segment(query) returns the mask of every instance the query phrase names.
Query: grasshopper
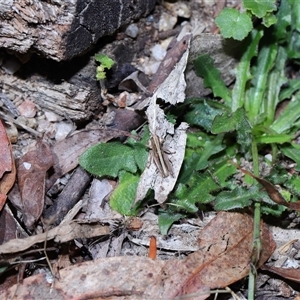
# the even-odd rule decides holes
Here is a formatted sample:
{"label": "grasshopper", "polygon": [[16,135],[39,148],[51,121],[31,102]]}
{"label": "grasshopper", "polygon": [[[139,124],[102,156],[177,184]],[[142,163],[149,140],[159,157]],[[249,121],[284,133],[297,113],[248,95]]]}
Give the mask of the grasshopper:
{"label": "grasshopper", "polygon": [[156,165],[158,169],[164,178],[169,176],[169,175],[173,176],[173,173],[172,166],[167,155],[166,156],[166,151],[162,149],[160,140],[159,139],[157,135],[152,135],[151,139],[151,143],[153,154],[153,158]]}

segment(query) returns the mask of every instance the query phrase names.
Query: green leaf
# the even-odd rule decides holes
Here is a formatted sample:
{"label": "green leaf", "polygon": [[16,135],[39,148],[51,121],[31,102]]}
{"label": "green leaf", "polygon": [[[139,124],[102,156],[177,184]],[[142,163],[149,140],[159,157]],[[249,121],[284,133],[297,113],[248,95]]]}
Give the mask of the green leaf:
{"label": "green leaf", "polygon": [[103,67],[102,66],[98,66],[96,69],[96,79],[98,80],[102,80],[106,78],[106,73]]}
{"label": "green leaf", "polygon": [[110,198],[110,204],[111,208],[122,214],[127,215],[136,215],[136,211],[132,210],[132,205],[133,205],[139,180],[139,176],[128,173],[130,172],[121,171],[119,177],[119,183],[117,187],[113,192]]}
{"label": "green leaf", "polygon": [[281,216],[283,212],[287,210],[287,207],[286,207],[282,205],[263,205],[262,207],[261,205],[261,210],[262,214],[268,215],[270,214],[276,217],[280,217]]}
{"label": "green leaf", "polygon": [[107,70],[112,69],[110,68],[114,65],[114,61],[111,58],[104,54],[95,54],[95,60],[100,63],[103,67],[104,68],[109,69]]}
{"label": "green leaf", "polygon": [[195,125],[199,126],[203,128],[207,131],[210,131],[215,116],[222,114],[226,108],[224,105],[224,109],[214,107],[208,103],[213,102],[211,101],[201,101],[203,102],[192,104],[191,103],[190,108],[184,117],[185,122],[186,122],[190,125]]}
{"label": "green leaf", "polygon": [[238,65],[235,71],[236,77],[236,81],[234,87],[232,91],[232,103],[231,107],[233,112],[244,105],[245,95],[246,84],[252,77],[250,73],[250,63],[252,58],[257,55],[258,44],[263,35],[263,31],[259,30],[253,29],[248,39],[247,43],[248,45],[242,56]]}
{"label": "green leaf", "polygon": [[211,88],[215,96],[216,97],[222,97],[228,106],[231,102],[231,98],[230,93],[228,89],[222,79],[221,80],[219,69],[215,68],[213,59],[207,54],[203,54],[203,55],[198,56],[194,63],[195,68],[197,76],[203,77],[204,79],[204,86],[208,88]]}
{"label": "green leaf", "polygon": [[250,11],[251,11],[251,13],[259,18],[261,18],[265,16],[268,13],[272,12],[276,10],[276,6],[275,4],[276,0],[262,0],[264,1],[258,0],[243,0],[243,4],[245,8],[246,9]]}
{"label": "green leaf", "polygon": [[252,204],[253,196],[256,195],[251,189],[247,190],[246,189],[239,186],[238,187],[231,191],[224,191],[218,194],[216,198],[214,208],[217,210],[230,210],[239,208],[243,208],[251,205]]}
{"label": "green leaf", "polygon": [[86,170],[90,173],[99,177],[104,176],[108,176],[117,177],[120,170],[125,170],[133,173],[137,172],[137,168],[132,147],[124,145],[120,143],[116,142],[110,143],[100,143],[89,148],[79,157],[79,164]]}
{"label": "green leaf", "polygon": [[287,27],[291,25],[291,6],[288,2],[287,0],[281,0],[279,9],[276,15],[277,19],[277,23],[274,27],[274,36],[275,34],[277,40],[279,41],[286,40],[287,38],[287,31],[288,33]]}
{"label": "green leaf", "polygon": [[284,183],[284,185],[292,194],[297,196],[299,199],[300,195],[300,178],[296,175],[292,175],[292,177]]}
{"label": "green leaf", "polygon": [[300,170],[300,145],[292,143],[293,144],[285,145],[281,146],[280,148],[283,154],[291,159],[296,162],[297,166],[296,166],[295,170],[299,172]]}
{"label": "green leaf", "polygon": [[263,112],[264,107],[263,102],[264,97],[267,86],[268,75],[274,64],[277,53],[278,48],[276,44],[270,44],[261,48],[259,52],[256,66],[253,73],[253,78],[251,81],[252,86],[247,92],[245,102],[245,108],[248,117],[250,121],[253,125],[258,123],[258,118],[259,114]]}
{"label": "green leaf", "polygon": [[96,76],[97,80],[102,80],[106,78],[106,70],[109,70],[114,65],[114,61],[106,55],[104,54],[95,54],[95,60],[101,64],[101,65],[97,67],[96,72]]}
{"label": "green leaf", "polygon": [[160,233],[163,235],[167,235],[168,231],[174,222],[175,222],[182,218],[186,217],[186,214],[176,213],[173,212],[175,211],[165,211],[159,210],[158,215],[158,226],[159,224]]}
{"label": "green leaf", "polygon": [[223,142],[223,135],[221,135],[210,137],[204,133],[188,133],[185,157],[179,178],[178,177],[178,182],[183,183],[187,183],[195,170],[200,170],[204,169],[208,166],[209,162],[209,158],[213,155],[218,153],[222,151],[227,146]]}
{"label": "green leaf", "polygon": [[263,22],[264,26],[269,27],[275,24],[276,24],[277,20],[276,16],[272,13],[267,13],[263,18]]}
{"label": "green leaf", "polygon": [[292,99],[285,108],[281,114],[274,122],[270,127],[272,129],[276,132],[280,133],[291,130],[295,125],[295,123],[300,117],[300,94],[299,92],[294,96],[293,95]]}
{"label": "green leaf", "polygon": [[131,138],[129,138],[126,143],[126,144],[131,146],[133,151],[133,155],[136,163],[140,171],[144,171],[146,167],[148,159],[149,153],[148,149],[148,145],[150,137],[150,134],[149,127],[144,125],[141,139],[135,138],[137,139]]}
{"label": "green leaf", "polygon": [[281,144],[285,143],[290,142],[294,139],[294,135],[282,134],[267,134],[265,135],[261,135],[256,137],[256,139],[255,139],[257,143],[266,144],[270,144],[274,143]]}
{"label": "green leaf", "polygon": [[224,8],[218,16],[215,21],[217,26],[220,28],[221,35],[225,38],[232,38],[238,40],[242,40],[249,34],[253,27],[251,19],[246,13],[241,13],[235,9],[229,8]]}
{"label": "green leaf", "polygon": [[197,203],[209,203],[215,198],[210,194],[214,191],[218,190],[220,187],[212,177],[209,173],[205,172],[204,174],[200,174],[194,173],[190,180],[187,184],[179,184],[174,194],[174,198],[177,201],[171,201],[177,204],[180,208],[184,207],[188,212],[195,212],[199,209],[194,205]]}
{"label": "green leaf", "polygon": [[250,124],[245,115],[243,108],[239,108],[239,109],[232,113],[224,114],[220,116],[216,116],[212,126],[212,133],[216,134],[230,132],[237,130],[239,144],[245,147],[249,147],[251,143],[252,139],[252,129]]}
{"label": "green leaf", "polygon": [[201,170],[205,169],[208,165],[208,161],[211,156],[222,151],[226,146],[222,143],[223,139],[223,135],[218,135],[211,141],[207,141],[204,145],[203,151],[202,151],[200,156],[197,162],[194,162],[194,170]]}
{"label": "green leaf", "polygon": [[266,98],[264,101],[264,111],[266,115],[266,119],[265,120],[264,125],[269,125],[273,123],[275,116],[276,109],[280,100],[279,99],[279,94],[283,84],[284,84],[288,81],[285,75],[285,66],[287,58],[287,53],[284,47],[279,46],[278,49],[275,65],[271,71],[268,78],[267,87]]}
{"label": "green leaf", "polygon": [[280,102],[286,99],[289,99],[294,93],[300,89],[300,79],[298,78],[287,81],[289,82],[288,83],[288,87],[281,89],[279,96],[279,100]]}

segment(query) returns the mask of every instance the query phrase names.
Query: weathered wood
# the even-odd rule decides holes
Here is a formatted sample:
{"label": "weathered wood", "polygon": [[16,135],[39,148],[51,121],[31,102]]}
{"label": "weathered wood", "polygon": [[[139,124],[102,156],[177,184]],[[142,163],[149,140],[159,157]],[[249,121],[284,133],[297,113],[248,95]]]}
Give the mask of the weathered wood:
{"label": "weathered wood", "polygon": [[94,89],[93,86],[82,81],[80,84],[75,84],[64,81],[59,84],[55,84],[50,81],[46,81],[42,76],[37,75],[30,78],[31,79],[23,80],[16,76],[7,74],[0,72],[0,87],[5,95],[14,102],[18,99],[24,99],[31,100],[42,108],[47,111],[52,111],[63,117],[68,116],[72,121],[89,120],[100,104],[100,92]]}
{"label": "weathered wood", "polygon": [[51,0],[47,1],[35,0],[0,0],[0,45],[5,48],[13,50],[19,53],[25,53],[32,51],[40,53],[46,57],[57,61],[68,60],[83,53],[94,43],[95,43],[103,36],[111,34],[123,25],[148,13],[154,8],[155,0],[144,0],[140,1],[132,0]]}

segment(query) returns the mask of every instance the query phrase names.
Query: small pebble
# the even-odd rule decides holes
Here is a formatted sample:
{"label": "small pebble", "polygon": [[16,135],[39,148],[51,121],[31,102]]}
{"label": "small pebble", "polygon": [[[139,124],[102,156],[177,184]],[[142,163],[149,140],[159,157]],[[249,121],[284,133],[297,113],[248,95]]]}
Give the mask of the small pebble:
{"label": "small pebble", "polygon": [[162,13],[162,14],[159,21],[158,28],[159,26],[159,31],[165,31],[173,29],[173,28],[177,21],[177,17],[170,14],[164,13]]}
{"label": "small pebble", "polygon": [[22,102],[17,108],[21,116],[23,116],[29,118],[33,118],[36,114],[37,110],[36,106],[32,101],[26,100]]}
{"label": "small pebble", "polygon": [[159,44],[155,44],[151,49],[152,57],[157,61],[162,61],[165,56],[167,51]]}
{"label": "small pebble", "polygon": [[64,140],[73,129],[73,125],[69,123],[63,122],[58,122],[60,123],[56,123],[56,128],[57,130],[55,136],[56,141],[60,141]]}
{"label": "small pebble", "polygon": [[265,158],[271,162],[272,162],[272,155],[271,154],[267,154],[266,153]]}
{"label": "small pebble", "polygon": [[125,34],[131,37],[132,38],[136,38],[138,34],[139,30],[137,25],[135,24],[131,24],[126,28],[125,33]]}
{"label": "small pebble", "polygon": [[154,75],[157,71],[159,67],[160,63],[161,62],[152,62],[154,63],[149,63],[148,65],[144,67],[144,72],[145,74],[150,76]]}
{"label": "small pebble", "polygon": [[179,2],[171,3],[165,2],[164,5],[171,13],[173,15],[174,15],[185,18],[190,18],[191,16],[191,11],[187,4],[181,1],[177,1]]}
{"label": "small pebble", "polygon": [[59,120],[59,116],[53,112],[45,111],[45,115],[46,119],[50,122],[58,122]]}

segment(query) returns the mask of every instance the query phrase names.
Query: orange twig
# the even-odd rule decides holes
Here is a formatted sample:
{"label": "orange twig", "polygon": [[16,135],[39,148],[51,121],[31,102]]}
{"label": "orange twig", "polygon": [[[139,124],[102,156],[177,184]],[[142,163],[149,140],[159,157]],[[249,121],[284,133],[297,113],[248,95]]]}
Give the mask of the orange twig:
{"label": "orange twig", "polygon": [[156,260],[157,250],[156,238],[153,236],[150,237],[149,252],[148,257],[154,260],[155,258]]}

